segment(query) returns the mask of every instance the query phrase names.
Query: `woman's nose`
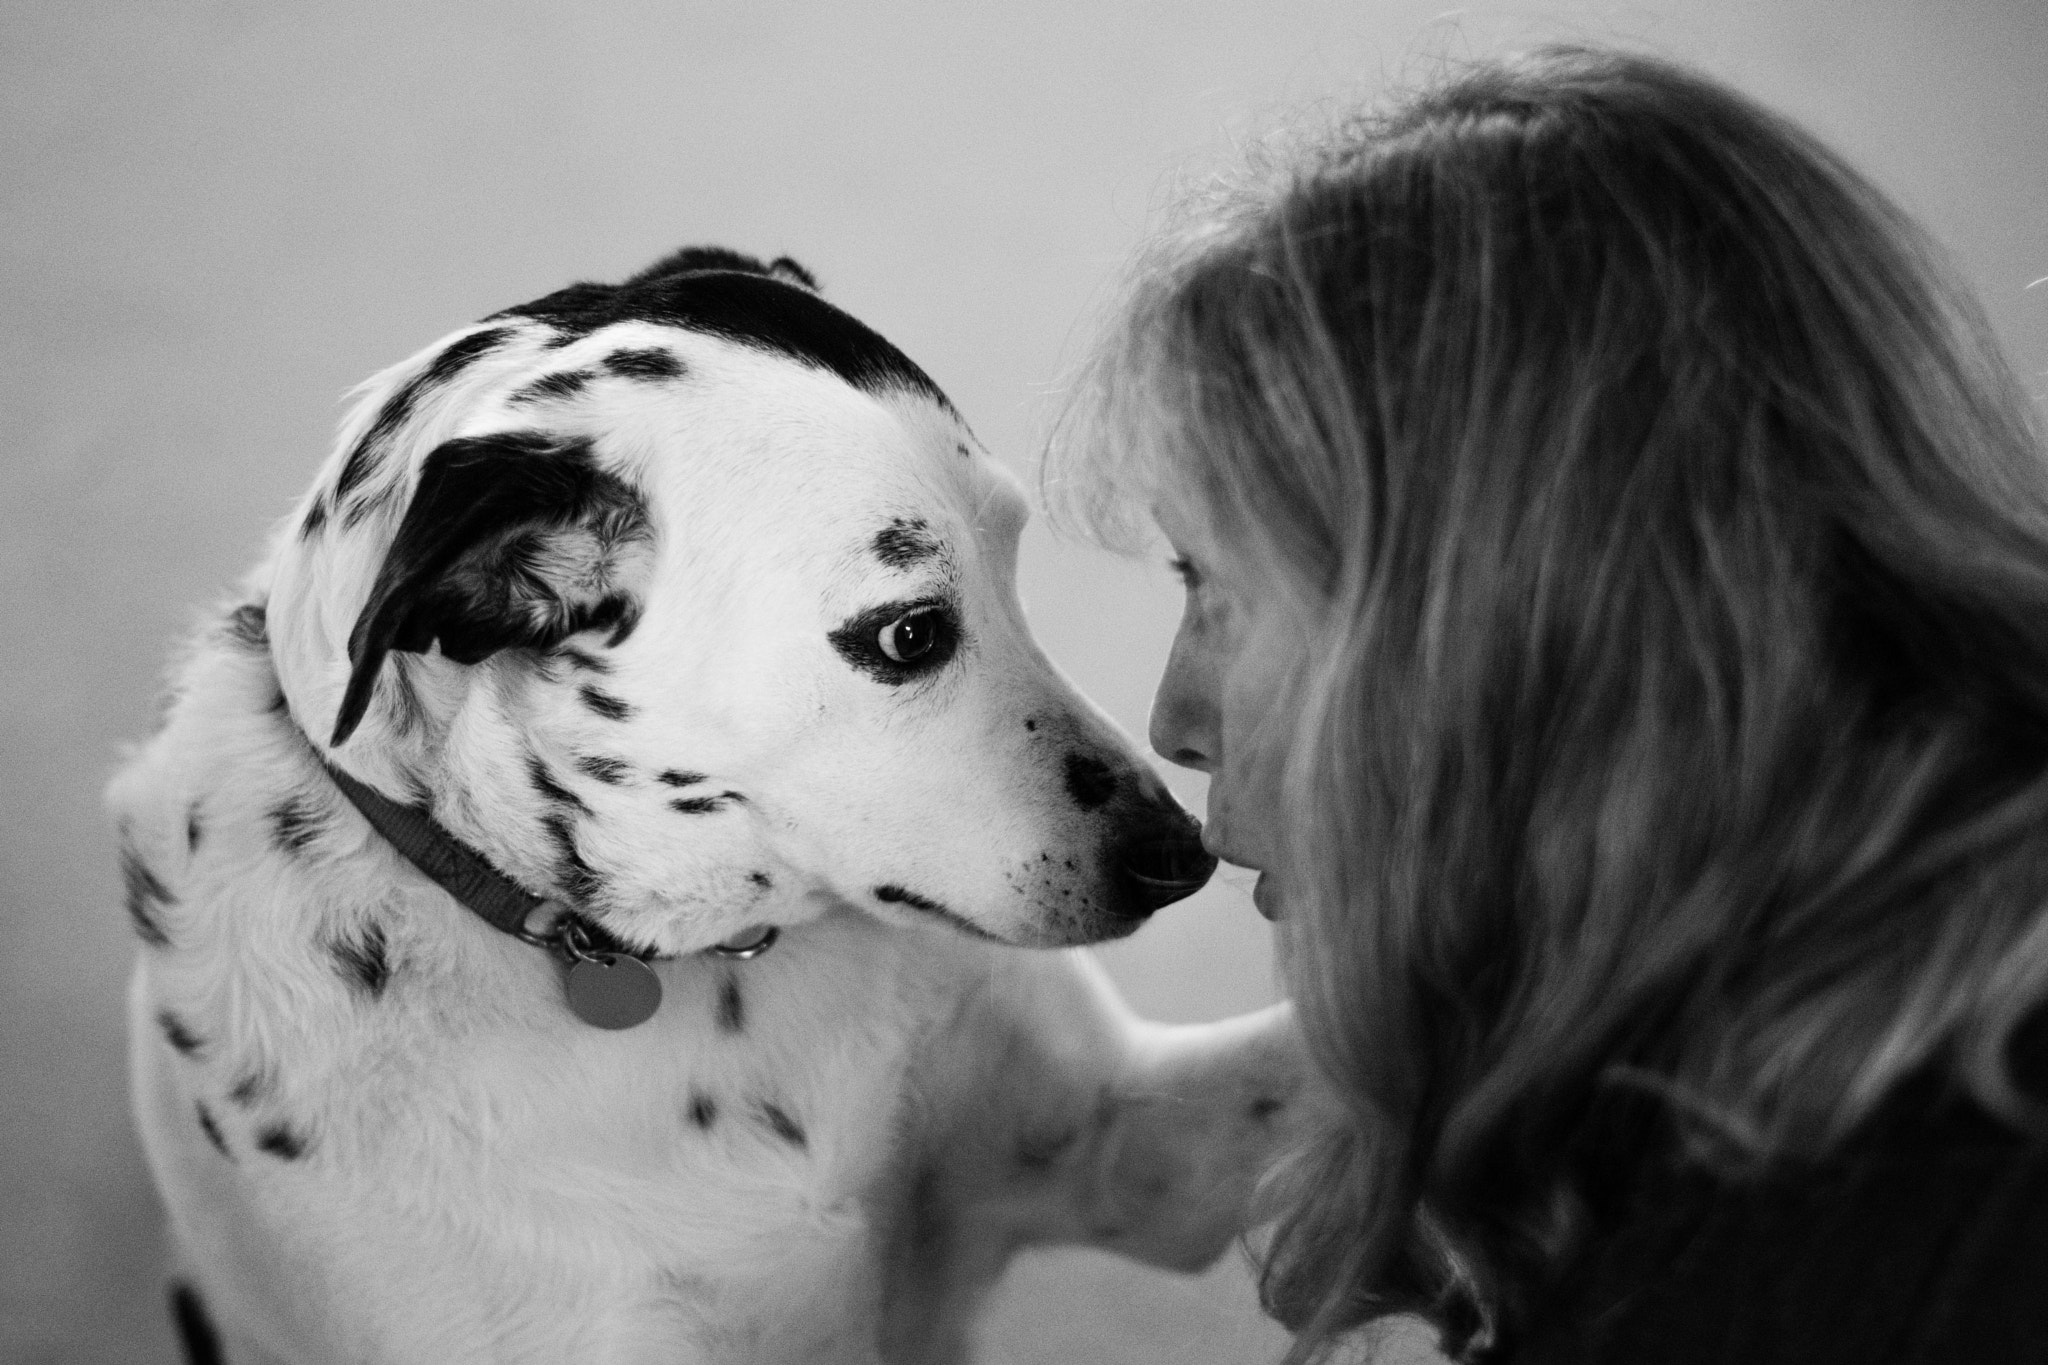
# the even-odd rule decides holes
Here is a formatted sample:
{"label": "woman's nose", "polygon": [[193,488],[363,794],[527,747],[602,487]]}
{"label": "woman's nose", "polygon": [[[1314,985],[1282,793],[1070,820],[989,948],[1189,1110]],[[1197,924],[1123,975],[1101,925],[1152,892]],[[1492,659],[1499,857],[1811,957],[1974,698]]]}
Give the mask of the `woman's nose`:
{"label": "woman's nose", "polygon": [[1147,736],[1156,753],[1176,765],[1205,773],[1213,772],[1220,754],[1219,714],[1213,665],[1189,640],[1185,631],[1177,635],[1155,696]]}

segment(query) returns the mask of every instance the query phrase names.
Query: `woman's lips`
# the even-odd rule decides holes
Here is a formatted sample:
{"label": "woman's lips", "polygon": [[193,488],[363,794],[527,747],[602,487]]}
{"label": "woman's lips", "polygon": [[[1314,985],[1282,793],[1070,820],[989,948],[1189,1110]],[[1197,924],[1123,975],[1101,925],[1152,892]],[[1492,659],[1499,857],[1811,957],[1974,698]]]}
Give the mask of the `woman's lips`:
{"label": "woman's lips", "polygon": [[1233,851],[1225,842],[1211,837],[1211,831],[1205,830],[1203,841],[1205,849],[1224,863],[1257,873],[1252,890],[1252,901],[1259,914],[1270,922],[1278,922],[1277,890],[1267,891],[1269,875],[1260,870],[1259,866],[1241,853]]}

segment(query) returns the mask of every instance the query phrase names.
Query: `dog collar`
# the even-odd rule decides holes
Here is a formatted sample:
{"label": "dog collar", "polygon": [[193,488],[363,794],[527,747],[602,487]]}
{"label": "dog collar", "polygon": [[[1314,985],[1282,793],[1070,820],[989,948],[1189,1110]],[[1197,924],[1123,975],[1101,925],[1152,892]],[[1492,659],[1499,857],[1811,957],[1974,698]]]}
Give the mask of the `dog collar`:
{"label": "dog collar", "polygon": [[[535,895],[502,873],[481,854],[448,832],[423,809],[396,802],[323,760],[322,765],[334,783],[379,834],[420,871],[492,928],[554,953],[566,963],[565,998],[570,1010],[586,1023],[605,1029],[629,1029],[651,1018],[661,1005],[662,984],[644,954],[634,953],[558,898]],[[744,960],[761,956],[775,944],[780,931],[772,924],[707,950],[716,956]],[[538,911],[553,911],[542,919],[545,928],[538,933],[526,927]]]}

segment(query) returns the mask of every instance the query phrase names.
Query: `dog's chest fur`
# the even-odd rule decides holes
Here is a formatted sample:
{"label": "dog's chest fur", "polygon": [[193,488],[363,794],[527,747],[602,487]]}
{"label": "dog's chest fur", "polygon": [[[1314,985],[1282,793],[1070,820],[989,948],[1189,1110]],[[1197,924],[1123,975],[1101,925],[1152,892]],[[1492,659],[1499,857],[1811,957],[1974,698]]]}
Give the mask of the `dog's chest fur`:
{"label": "dog's chest fur", "polygon": [[[271,1299],[232,1307],[278,1337],[404,1345],[421,1359],[567,1351],[577,1359],[639,1359],[637,1343],[696,1338],[705,1359],[803,1355],[802,1332],[829,1358],[861,1359],[889,1316],[890,1266],[917,1232],[909,1201],[922,1160],[910,1077],[925,1039],[954,1025],[971,992],[962,949],[940,935],[903,936],[853,914],[826,915],[752,963],[695,957],[659,964],[667,996],[655,1020],[622,1035],[585,1028],[565,1018],[552,959],[481,924],[402,863],[344,803],[275,699],[275,680],[254,638],[237,638],[232,622],[199,648],[167,727],[138,757],[116,788],[138,926],[177,938],[178,951],[147,956],[135,982],[137,1100],[153,1165],[189,1221],[179,1235],[201,1254],[241,1265]],[[292,1272],[317,1254],[350,1266],[348,1303],[331,1300],[324,1281]],[[580,1340],[551,1342],[571,1322]]]}

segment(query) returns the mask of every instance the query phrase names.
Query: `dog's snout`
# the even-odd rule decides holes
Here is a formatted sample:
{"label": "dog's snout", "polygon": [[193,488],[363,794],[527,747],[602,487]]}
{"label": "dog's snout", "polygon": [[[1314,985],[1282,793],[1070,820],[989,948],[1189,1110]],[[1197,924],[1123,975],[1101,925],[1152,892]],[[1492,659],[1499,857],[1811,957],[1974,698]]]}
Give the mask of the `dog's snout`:
{"label": "dog's snout", "polygon": [[1120,850],[1118,862],[1122,893],[1132,912],[1144,916],[1193,894],[1205,885],[1217,865],[1217,859],[1200,844],[1199,827],[1191,818],[1184,826],[1133,840]]}

